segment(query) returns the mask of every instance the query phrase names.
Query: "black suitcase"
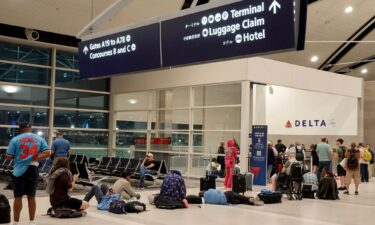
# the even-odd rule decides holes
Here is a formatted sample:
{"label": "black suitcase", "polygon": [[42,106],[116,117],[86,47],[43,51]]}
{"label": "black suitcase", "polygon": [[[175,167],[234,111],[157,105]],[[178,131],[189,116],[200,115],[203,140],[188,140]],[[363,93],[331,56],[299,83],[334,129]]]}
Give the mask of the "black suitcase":
{"label": "black suitcase", "polygon": [[5,196],[0,194],[0,224],[6,224],[11,222],[11,208],[8,200]]}
{"label": "black suitcase", "polygon": [[247,191],[247,187],[246,176],[243,174],[234,174],[233,177],[233,184],[232,191],[239,194],[239,193],[243,193],[243,194]]}
{"label": "black suitcase", "polygon": [[206,191],[210,189],[216,189],[216,182],[214,177],[206,176],[208,177],[201,177],[200,180],[200,191]]}

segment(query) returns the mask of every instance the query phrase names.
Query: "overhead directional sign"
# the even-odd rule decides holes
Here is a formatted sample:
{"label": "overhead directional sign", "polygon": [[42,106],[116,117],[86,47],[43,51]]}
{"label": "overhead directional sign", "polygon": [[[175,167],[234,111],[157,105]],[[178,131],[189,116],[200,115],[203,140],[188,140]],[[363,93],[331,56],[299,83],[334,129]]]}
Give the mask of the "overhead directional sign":
{"label": "overhead directional sign", "polygon": [[162,68],[230,59],[290,50],[301,50],[304,46],[305,15],[300,16],[306,12],[307,0],[244,0],[240,1],[232,0],[230,4],[220,5],[215,4],[210,8],[201,10],[197,7],[189,14],[178,16],[165,20],[159,20],[152,24],[81,42],[79,47],[81,77],[96,77]]}
{"label": "overhead directional sign", "polygon": [[79,61],[81,78],[102,76],[139,71],[157,68],[160,68],[160,46],[159,23],[149,25],[93,39],[79,43]]}
{"label": "overhead directional sign", "polygon": [[241,57],[274,51],[286,50],[291,49],[295,50],[296,44],[294,32],[294,8],[293,1],[289,0],[245,0],[215,8],[165,21],[161,22],[163,61],[163,66],[174,66],[228,58]]}

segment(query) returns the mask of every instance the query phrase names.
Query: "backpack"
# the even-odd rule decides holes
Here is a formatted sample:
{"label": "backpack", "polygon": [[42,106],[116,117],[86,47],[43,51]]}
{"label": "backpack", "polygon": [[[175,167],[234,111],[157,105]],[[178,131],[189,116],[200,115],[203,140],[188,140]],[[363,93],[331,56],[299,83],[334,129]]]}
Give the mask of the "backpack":
{"label": "backpack", "polygon": [[131,201],[133,202],[129,202],[125,204],[126,212],[129,213],[139,213],[145,211],[146,211],[146,206],[145,204],[138,201]]}
{"label": "backpack", "polygon": [[160,209],[167,209],[172,210],[174,209],[185,208],[184,203],[183,205],[182,201],[175,201],[167,199],[161,198],[159,198],[155,200],[155,206]]}
{"label": "backpack", "polygon": [[98,204],[97,209],[100,210],[109,210],[110,206],[110,204],[112,201],[119,200],[120,198],[120,194],[114,194],[107,196],[103,196],[103,197],[100,203]]}
{"label": "backpack", "polygon": [[115,200],[111,202],[109,207],[108,211],[116,214],[125,214],[127,213],[126,209],[126,205],[125,201],[121,200]]}
{"label": "backpack", "polygon": [[259,199],[265,203],[266,204],[270,204],[281,203],[282,201],[282,196],[281,192],[273,192],[269,190],[263,189],[258,195]]}
{"label": "backpack", "polygon": [[155,200],[159,198],[167,199],[175,201],[182,201],[186,196],[186,187],[183,179],[182,176],[177,173],[173,172],[171,172],[165,177],[161,187],[161,190],[159,195],[155,197]]}
{"label": "backpack", "polygon": [[295,162],[290,165],[290,178],[293,179],[303,179],[303,164],[299,162]]}
{"label": "backpack", "polygon": [[73,209],[66,207],[55,207],[57,208],[52,207],[48,209],[47,214],[48,215],[54,218],[78,218],[83,216],[86,215],[86,212],[83,212],[77,211]]}
{"label": "backpack", "polygon": [[187,200],[189,204],[202,204],[202,198],[198,196],[194,195],[189,195],[186,197],[186,201]]}
{"label": "backpack", "polygon": [[303,150],[299,148],[297,146],[295,147],[296,153],[296,160],[302,162],[304,161],[304,157]]}
{"label": "backpack", "polygon": [[371,152],[367,149],[364,150],[363,160],[367,162],[371,161],[372,157],[372,156]]}
{"label": "backpack", "polygon": [[355,152],[351,152],[350,156],[347,162],[347,165],[348,169],[353,170],[359,169],[358,168],[358,161],[355,156]]}
{"label": "backpack", "polygon": [[333,200],[338,200],[339,198],[339,192],[337,187],[337,183],[334,176],[327,176],[323,178],[322,178],[319,183],[319,189],[317,193],[317,197],[320,199]]}
{"label": "backpack", "polygon": [[11,219],[10,212],[11,214],[11,208],[8,200],[4,195],[0,195],[0,224],[6,223],[10,223]]}

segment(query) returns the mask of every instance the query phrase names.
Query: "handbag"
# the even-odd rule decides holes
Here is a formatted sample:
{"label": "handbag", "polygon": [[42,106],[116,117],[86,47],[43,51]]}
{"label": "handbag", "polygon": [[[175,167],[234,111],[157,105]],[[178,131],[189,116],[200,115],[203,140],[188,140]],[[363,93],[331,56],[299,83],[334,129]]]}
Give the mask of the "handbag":
{"label": "handbag", "polygon": [[345,157],[339,164],[342,168],[346,170],[347,160]]}

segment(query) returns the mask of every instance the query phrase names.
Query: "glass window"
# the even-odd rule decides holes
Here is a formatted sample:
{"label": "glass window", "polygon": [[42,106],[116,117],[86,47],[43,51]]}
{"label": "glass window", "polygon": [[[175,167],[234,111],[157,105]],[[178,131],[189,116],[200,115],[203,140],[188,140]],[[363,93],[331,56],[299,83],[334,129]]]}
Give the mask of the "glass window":
{"label": "glass window", "polygon": [[131,93],[119,94],[115,96],[115,109],[116,111],[129,110],[137,110],[148,109],[148,92],[134,92],[136,93]]}
{"label": "glass window", "polygon": [[156,106],[156,108],[174,108],[189,107],[190,105],[189,98],[190,100],[190,89],[191,88],[188,87],[184,88],[178,88],[163,90],[158,91],[157,93],[152,95],[152,106]]}
{"label": "glass window", "polygon": [[142,133],[138,132],[116,132],[116,147],[119,148],[128,148],[140,150],[146,150],[147,138],[147,133],[145,132]]}
{"label": "glass window", "polygon": [[108,151],[107,149],[103,150],[96,150],[98,149],[91,150],[87,149],[83,150],[74,150],[73,148],[72,153],[72,154],[85,155],[87,156],[85,157],[94,158],[100,158],[104,156],[106,156],[108,155]]}
{"label": "glass window", "polygon": [[153,112],[151,116],[152,129],[161,130],[189,130],[189,110],[162,110],[158,111],[153,111]]}
{"label": "glass window", "polygon": [[105,110],[108,109],[108,95],[99,94],[95,93],[75,92],[76,91],[66,91],[56,90],[55,97],[55,106],[58,107],[76,108],[93,109],[101,109]]}
{"label": "glass window", "polygon": [[56,54],[56,65],[57,67],[73,69],[79,69],[79,64],[78,55],[74,53],[60,51],[58,50]]}
{"label": "glass window", "polygon": [[[18,136],[20,133],[19,129],[17,128],[0,128],[0,146],[8,146],[11,139],[14,137]],[[39,129],[34,127],[33,129],[33,133],[37,134],[42,137],[47,141],[48,141],[48,130],[46,129]]]}
{"label": "glass window", "polygon": [[108,132],[100,131],[95,131],[75,130],[59,130],[59,132],[63,133],[65,139],[69,140],[73,148],[74,147],[96,147],[107,148],[108,146]]}
{"label": "glass window", "polygon": [[218,146],[219,148],[221,142],[225,142],[225,144],[227,140],[231,138],[235,138],[239,145],[240,141],[240,132],[197,132],[193,134],[193,149],[195,153],[204,153],[217,154],[218,152]]}
{"label": "glass window", "polygon": [[188,132],[156,132],[151,134],[151,151],[168,151],[183,152],[187,152],[188,150],[189,135]]}
{"label": "glass window", "polygon": [[48,111],[47,109],[29,108],[13,107],[4,106],[0,106],[0,124],[7,125],[17,125],[17,122],[23,121],[27,121],[29,122],[34,126],[48,126],[49,122],[49,118]]}
{"label": "glass window", "polygon": [[20,45],[9,43],[0,43],[0,59],[4,60],[15,61],[33,64],[46,65],[50,65],[50,60],[51,50],[42,48],[28,46]]}
{"label": "glass window", "polygon": [[0,102],[3,103],[19,104],[28,105],[36,105],[45,106],[49,105],[49,89],[41,88],[25,87],[9,85],[0,85]]}
{"label": "glass window", "polygon": [[21,83],[29,84],[48,85],[50,84],[50,69],[34,67],[26,66],[11,64],[0,63],[0,81],[6,82]]}
{"label": "glass window", "polygon": [[241,104],[241,83],[236,83],[232,84],[216,85],[210,86],[194,87],[194,106],[207,106],[222,105],[226,105]]}
{"label": "glass window", "polygon": [[188,170],[188,157],[190,156],[183,154],[168,154],[167,162],[167,166],[169,166],[170,170],[177,170],[184,174],[186,174]]}
{"label": "glass window", "polygon": [[116,128],[122,130],[147,130],[148,112],[149,111],[132,111],[128,112],[120,112],[116,113]]}
{"label": "glass window", "polygon": [[59,87],[78,89],[83,89],[97,91],[109,91],[109,79],[105,79],[85,80],[81,80],[78,72],[66,71],[61,70],[57,70],[56,73],[56,86]]}
{"label": "glass window", "polygon": [[104,129],[108,128],[108,113],[90,112],[71,111],[63,110],[55,110],[54,121],[54,126],[57,127],[81,128],[91,128]]}
{"label": "glass window", "polygon": [[215,130],[237,130],[241,129],[241,107],[226,107],[224,108],[218,108],[196,109],[193,110],[193,119],[194,129]]}

